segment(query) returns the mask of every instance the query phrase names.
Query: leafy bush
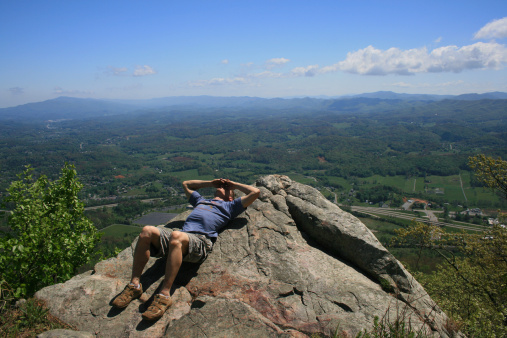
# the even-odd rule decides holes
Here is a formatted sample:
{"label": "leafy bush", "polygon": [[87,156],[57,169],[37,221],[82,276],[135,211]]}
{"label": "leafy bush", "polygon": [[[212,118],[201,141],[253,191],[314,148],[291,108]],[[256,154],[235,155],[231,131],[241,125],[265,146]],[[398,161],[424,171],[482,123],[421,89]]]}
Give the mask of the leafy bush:
{"label": "leafy bush", "polygon": [[100,237],[92,222],[84,216],[84,206],[77,196],[83,186],[77,178],[77,174],[73,166],[66,164],[61,171],[61,175],[58,180],[51,182],[43,175],[36,179],[33,176],[33,169],[28,166],[23,173],[18,175],[19,180],[11,183],[6,201],[14,204],[14,208],[9,218],[9,230],[0,237],[0,280],[4,280],[13,288],[15,298],[25,297],[32,294],[42,287],[70,279],[75,273],[78,267],[87,262],[94,248]]}

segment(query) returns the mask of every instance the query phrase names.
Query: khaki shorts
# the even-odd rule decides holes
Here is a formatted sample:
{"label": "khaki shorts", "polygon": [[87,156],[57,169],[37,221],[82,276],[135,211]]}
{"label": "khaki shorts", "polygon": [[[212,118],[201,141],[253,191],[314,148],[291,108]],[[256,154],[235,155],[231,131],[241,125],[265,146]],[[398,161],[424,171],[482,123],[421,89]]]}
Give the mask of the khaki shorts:
{"label": "khaki shorts", "polygon": [[[202,263],[206,259],[208,255],[212,250],[213,242],[209,238],[204,235],[195,233],[186,233],[189,238],[189,246],[188,253],[183,258],[183,262],[198,263]],[[158,228],[160,231],[160,245],[161,247],[159,251],[152,243],[150,246],[150,255],[153,257],[166,257],[168,252],[169,246],[170,238],[172,231],[171,229],[162,228]]]}

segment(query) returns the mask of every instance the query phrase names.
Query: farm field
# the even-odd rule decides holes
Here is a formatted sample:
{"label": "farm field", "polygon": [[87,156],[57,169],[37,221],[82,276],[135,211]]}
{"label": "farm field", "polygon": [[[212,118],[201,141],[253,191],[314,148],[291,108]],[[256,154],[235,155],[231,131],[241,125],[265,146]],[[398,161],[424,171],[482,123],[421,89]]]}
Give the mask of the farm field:
{"label": "farm field", "polygon": [[141,227],[132,225],[118,224],[114,224],[100,230],[104,237],[109,236],[113,237],[120,238],[134,234],[135,234],[136,237],[139,233],[141,229]]}
{"label": "farm field", "polygon": [[[454,201],[472,206],[479,204],[486,206],[494,201],[500,201],[499,197],[490,189],[481,187],[470,187],[470,173],[463,171],[461,174],[461,180],[464,186],[462,190],[459,175],[445,176],[433,176],[410,178],[401,175],[384,177],[377,175],[361,179],[356,179],[356,184],[342,177],[330,176],[312,176],[312,173],[305,174],[292,172],[284,172],[278,173],[289,177],[293,180],[301,183],[323,188],[326,184],[321,181],[324,179],[334,186],[340,186],[333,192],[346,192],[353,188],[357,190],[360,187],[372,187],[380,185],[390,186],[400,189],[404,194],[408,198],[423,194],[426,199],[436,198],[446,200],[450,202]],[[190,169],[190,170],[171,172],[166,174],[176,177],[181,181],[191,179],[209,180],[216,177],[212,175],[199,175],[198,169]],[[231,168],[225,168],[220,171],[225,177],[229,173],[243,178],[246,183],[253,183],[257,177],[263,176],[251,171],[247,171]],[[143,193],[139,190],[135,190],[128,195]],[[321,189],[325,195],[330,194]],[[161,188],[163,186],[156,185]]]}

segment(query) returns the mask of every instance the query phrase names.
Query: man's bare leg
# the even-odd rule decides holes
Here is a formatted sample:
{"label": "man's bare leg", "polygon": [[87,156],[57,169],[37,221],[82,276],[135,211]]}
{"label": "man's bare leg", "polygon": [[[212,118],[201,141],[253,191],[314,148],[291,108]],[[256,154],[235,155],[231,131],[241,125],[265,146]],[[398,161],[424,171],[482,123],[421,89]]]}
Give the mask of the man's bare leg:
{"label": "man's bare leg", "polygon": [[132,300],[140,298],[143,292],[140,282],[140,277],[144,268],[150,257],[150,244],[152,244],[160,250],[160,231],[158,228],[151,226],[145,226],[139,236],[134,255],[131,283],[127,285],[123,291],[112,301],[112,305],[117,308],[124,308],[128,306]]}
{"label": "man's bare leg", "polygon": [[165,278],[160,293],[154,296],[154,299],[149,308],[142,315],[143,319],[150,321],[156,320],[162,317],[165,312],[172,304],[172,300],[170,296],[170,291],[173,283],[182,263],[183,258],[188,252],[189,242],[189,238],[186,233],[178,231],[172,231],[169,243],[168,255],[166,265]]}
{"label": "man's bare leg", "polygon": [[182,260],[184,256],[188,253],[189,243],[189,239],[188,235],[184,232],[178,231],[172,231],[169,247],[169,250],[167,259],[165,273],[165,278],[160,293],[166,296],[170,296],[170,291],[174,281],[182,264]]}
{"label": "man's bare leg", "polygon": [[160,231],[157,227],[151,226],[145,226],[139,236],[139,239],[136,246],[134,254],[131,283],[135,285],[139,285],[142,272],[150,257],[150,244],[153,244],[159,251],[160,247]]}

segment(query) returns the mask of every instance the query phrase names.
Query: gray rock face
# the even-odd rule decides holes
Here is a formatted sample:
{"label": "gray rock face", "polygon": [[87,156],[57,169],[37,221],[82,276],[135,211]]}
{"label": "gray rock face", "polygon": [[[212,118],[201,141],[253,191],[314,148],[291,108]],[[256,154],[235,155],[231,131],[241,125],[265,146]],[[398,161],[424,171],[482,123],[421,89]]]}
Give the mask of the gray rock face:
{"label": "gray rock face", "polygon": [[71,338],[94,338],[95,336],[94,334],[87,332],[79,331],[75,331],[64,329],[57,329],[53,330],[47,331],[41,334],[37,335],[37,338],[58,338],[62,337]]}
{"label": "gray rock face", "polygon": [[[230,337],[234,336],[255,337],[305,337],[315,334],[332,336],[337,330],[352,336],[365,329],[371,329],[375,318],[402,319],[418,332],[444,337],[451,335],[445,329],[447,317],[430,298],[420,285],[359,220],[325,199],[316,189],[293,181],[285,176],[271,175],[259,179],[256,184],[261,190],[261,197],[222,232],[207,260],[201,265],[184,264],[177,278],[173,296],[173,305],[160,320],[154,323],[144,322],[141,317],[163,279],[165,260],[150,258],[141,281],[146,292],[122,311],[112,308],[110,302],[123,288],[130,278],[132,259],[132,248],[126,249],[115,258],[98,263],[93,271],[77,276],[65,283],[47,287],[37,292],[36,297],[46,301],[51,313],[80,330],[106,337]],[[165,226],[179,229],[189,212],[184,212]],[[391,286],[393,292],[389,293],[382,289],[381,283]]]}

